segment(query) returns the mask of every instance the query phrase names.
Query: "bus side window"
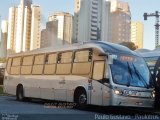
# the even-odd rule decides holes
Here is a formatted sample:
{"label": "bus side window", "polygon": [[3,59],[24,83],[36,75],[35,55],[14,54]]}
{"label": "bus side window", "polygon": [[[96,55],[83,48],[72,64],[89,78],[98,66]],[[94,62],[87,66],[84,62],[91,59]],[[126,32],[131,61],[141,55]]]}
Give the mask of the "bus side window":
{"label": "bus side window", "polygon": [[78,75],[76,74],[81,75],[89,75],[90,73],[91,68],[92,54],[92,50],[90,49],[88,49],[86,50],[77,51],[76,50],[75,55],[73,66],[72,73]]}
{"label": "bus side window", "polygon": [[11,69],[11,74],[16,75],[20,74],[20,69],[21,61],[21,57],[16,57],[14,58],[13,59]]}
{"label": "bus side window", "polygon": [[33,66],[32,70],[32,74],[37,75],[41,75],[43,73],[44,61],[45,55],[43,54],[39,54],[41,55],[35,55],[34,63]]}
{"label": "bus side window", "polygon": [[92,54],[91,50],[81,50],[83,51],[78,51],[75,53],[75,57],[74,62],[91,62],[92,58]]}
{"label": "bus side window", "polygon": [[10,73],[12,61],[12,58],[9,58],[7,62],[7,71],[9,75]]}
{"label": "bus side window", "polygon": [[71,72],[72,61],[73,53],[72,51],[68,52],[59,53],[57,61],[57,65],[56,74],[61,74],[64,75],[72,73]]}
{"label": "bus side window", "polygon": [[94,64],[92,78],[95,80],[102,80],[104,77],[105,66],[105,62],[103,61],[95,61]]}
{"label": "bus side window", "polygon": [[55,74],[56,68],[57,58],[57,54],[55,53],[49,53],[51,54],[47,54],[45,60],[44,73],[46,75],[50,75],[53,74],[51,75]]}
{"label": "bus side window", "polygon": [[24,56],[23,59],[21,69],[21,74],[26,75],[27,75],[31,74],[33,62],[33,57],[34,59],[33,55],[31,56]]}

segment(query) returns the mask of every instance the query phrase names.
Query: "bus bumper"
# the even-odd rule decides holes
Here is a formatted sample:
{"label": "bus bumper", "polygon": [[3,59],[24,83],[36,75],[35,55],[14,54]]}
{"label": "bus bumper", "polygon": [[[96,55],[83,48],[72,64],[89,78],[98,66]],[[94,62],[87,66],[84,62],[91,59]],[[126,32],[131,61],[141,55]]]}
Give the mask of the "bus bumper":
{"label": "bus bumper", "polygon": [[114,95],[113,97],[112,95],[111,106],[125,106],[136,107],[140,107],[153,108],[154,106],[154,104],[155,100],[151,98],[147,98],[133,97],[129,97],[118,95]]}

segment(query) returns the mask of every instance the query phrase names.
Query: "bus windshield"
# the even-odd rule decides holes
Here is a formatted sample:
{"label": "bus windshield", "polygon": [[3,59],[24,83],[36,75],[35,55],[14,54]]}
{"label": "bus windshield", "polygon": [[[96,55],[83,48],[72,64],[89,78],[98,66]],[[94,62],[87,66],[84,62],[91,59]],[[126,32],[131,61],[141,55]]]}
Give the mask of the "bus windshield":
{"label": "bus windshield", "polygon": [[111,68],[113,80],[114,83],[122,85],[137,87],[147,87],[145,88],[153,87],[152,84],[153,83],[151,79],[150,73],[146,64],[143,58],[141,58],[134,56],[118,55],[116,59],[115,57],[113,60],[113,65],[112,63]]}

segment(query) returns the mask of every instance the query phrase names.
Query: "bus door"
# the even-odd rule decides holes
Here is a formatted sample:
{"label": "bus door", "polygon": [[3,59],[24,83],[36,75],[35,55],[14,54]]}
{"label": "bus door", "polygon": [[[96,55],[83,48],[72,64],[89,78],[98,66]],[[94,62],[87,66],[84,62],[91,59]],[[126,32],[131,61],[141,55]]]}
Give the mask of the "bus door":
{"label": "bus door", "polygon": [[103,80],[104,82],[105,67],[105,61],[94,61],[92,76],[92,80],[93,78],[91,85],[92,83],[92,88],[90,92],[91,92],[91,104],[98,105],[102,105],[104,104],[103,99],[106,95],[103,94],[104,88],[106,92],[107,87],[104,87]]}

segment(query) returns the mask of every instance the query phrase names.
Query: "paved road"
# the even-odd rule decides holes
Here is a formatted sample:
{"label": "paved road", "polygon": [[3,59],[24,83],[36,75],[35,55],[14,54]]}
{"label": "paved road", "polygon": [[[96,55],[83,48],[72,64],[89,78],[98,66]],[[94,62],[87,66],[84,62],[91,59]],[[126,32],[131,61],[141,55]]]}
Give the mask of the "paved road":
{"label": "paved road", "polygon": [[[112,109],[107,111],[103,109],[105,108],[99,107],[90,107],[86,109],[81,110],[77,109],[70,108],[73,104],[60,103],[56,102],[46,102],[38,100],[34,100],[30,102],[22,102],[16,101],[15,97],[7,96],[0,96],[0,114],[1,112],[0,120],[2,119],[3,120],[93,120],[97,119],[98,120],[109,119],[109,118],[114,120],[119,118],[116,117],[120,117],[122,120],[125,117],[129,119],[141,117],[144,117],[142,116],[134,116],[140,114],[132,111],[134,110],[130,110],[128,109],[125,111],[121,109]],[[160,117],[156,116],[158,119],[160,119]],[[59,108],[58,108],[55,106],[59,106]]]}

